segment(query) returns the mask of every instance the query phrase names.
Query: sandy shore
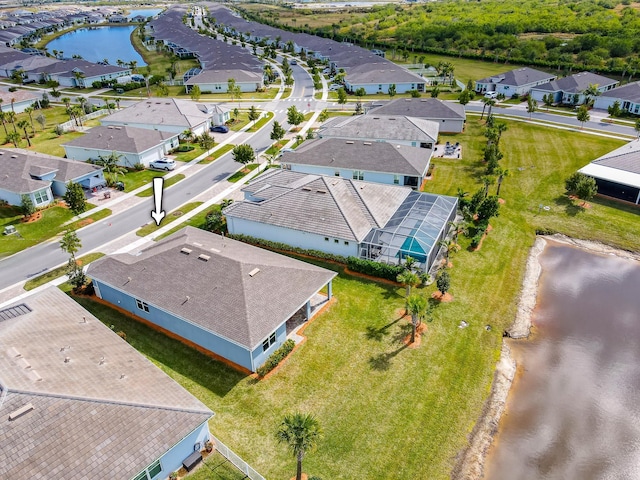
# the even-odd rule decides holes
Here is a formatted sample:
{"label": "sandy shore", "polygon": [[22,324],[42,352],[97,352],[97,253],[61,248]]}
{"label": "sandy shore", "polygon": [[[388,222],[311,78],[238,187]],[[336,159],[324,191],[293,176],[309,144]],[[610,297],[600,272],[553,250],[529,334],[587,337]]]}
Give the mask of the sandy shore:
{"label": "sandy shore", "polygon": [[[511,356],[509,346],[503,341],[499,360],[497,364],[490,394],[483,408],[482,413],[469,438],[469,445],[458,457],[455,467],[451,475],[452,480],[477,480],[483,478],[484,466],[487,453],[497,432],[501,416],[505,408],[507,399],[516,371],[516,362]],[[640,261],[640,253],[625,251],[597,242],[575,239],[558,234],[547,237],[537,237],[531,249],[527,262],[515,320],[507,332],[511,338],[527,338],[530,332],[533,310],[536,304],[538,284],[541,272],[541,266],[538,259],[547,244],[547,240],[583,249],[597,254],[614,255],[633,260]]]}

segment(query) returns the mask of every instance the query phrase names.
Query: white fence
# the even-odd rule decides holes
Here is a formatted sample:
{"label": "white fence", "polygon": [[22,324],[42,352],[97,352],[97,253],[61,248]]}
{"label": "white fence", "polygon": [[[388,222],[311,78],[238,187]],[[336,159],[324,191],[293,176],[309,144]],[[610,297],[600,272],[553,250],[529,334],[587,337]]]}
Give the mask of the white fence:
{"label": "white fence", "polygon": [[[109,113],[105,110],[98,110],[91,113],[83,115],[78,122],[84,124],[85,121],[91,119],[106,115]],[[59,124],[60,126],[65,132],[70,131],[74,131],[81,126],[76,124],[76,120],[71,120],[66,122]]]}
{"label": "white fence", "polygon": [[243,473],[252,480],[265,480],[265,478],[257,472],[241,458],[214,436],[210,435],[217,451],[226,458]]}

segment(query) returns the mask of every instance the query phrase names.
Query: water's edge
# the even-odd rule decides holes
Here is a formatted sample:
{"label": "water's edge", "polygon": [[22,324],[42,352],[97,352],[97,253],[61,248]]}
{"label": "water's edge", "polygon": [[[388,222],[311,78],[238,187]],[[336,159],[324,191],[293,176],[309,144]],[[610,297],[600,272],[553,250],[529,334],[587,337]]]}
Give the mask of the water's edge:
{"label": "water's edge", "polygon": [[[475,480],[483,478],[486,458],[489,449],[498,430],[500,419],[504,411],[507,399],[515,374],[517,365],[511,354],[509,346],[503,339],[500,357],[497,363],[490,393],[478,421],[471,432],[468,445],[458,456],[451,476],[451,480]],[[555,242],[580,248],[594,253],[615,255],[624,258],[640,261],[640,253],[621,250],[597,242],[575,239],[558,234],[545,237],[538,236],[530,250],[518,303],[516,317],[512,325],[506,332],[510,338],[527,338],[530,332],[533,310],[536,304],[539,280],[542,268],[538,259],[547,244],[546,238]]]}

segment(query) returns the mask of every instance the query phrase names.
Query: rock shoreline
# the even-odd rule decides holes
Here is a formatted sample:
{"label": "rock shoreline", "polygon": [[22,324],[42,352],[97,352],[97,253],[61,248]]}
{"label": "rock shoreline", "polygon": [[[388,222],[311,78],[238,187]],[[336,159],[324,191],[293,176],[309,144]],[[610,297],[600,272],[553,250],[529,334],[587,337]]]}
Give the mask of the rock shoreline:
{"label": "rock shoreline", "polygon": [[[478,480],[483,478],[486,456],[498,429],[500,419],[504,411],[507,399],[516,371],[516,361],[512,358],[508,344],[503,339],[500,357],[497,363],[490,393],[479,419],[470,435],[468,447],[460,453],[451,475],[451,480]],[[528,338],[532,322],[532,314],[536,304],[538,285],[542,268],[538,259],[547,244],[547,239],[559,243],[580,248],[598,254],[607,254],[640,261],[640,253],[622,250],[597,242],[571,238],[560,234],[544,237],[538,236],[530,250],[525,270],[522,289],[519,297],[516,317],[512,325],[506,332],[506,336],[513,338]]]}

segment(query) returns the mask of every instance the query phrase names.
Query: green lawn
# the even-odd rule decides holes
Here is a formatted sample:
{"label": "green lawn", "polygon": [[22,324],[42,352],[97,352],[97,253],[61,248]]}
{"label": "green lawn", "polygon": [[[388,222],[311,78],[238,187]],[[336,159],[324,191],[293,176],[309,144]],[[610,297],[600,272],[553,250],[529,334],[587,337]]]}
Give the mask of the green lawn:
{"label": "green lawn", "polygon": [[[43,274],[29,280],[25,284],[23,288],[28,291],[36,288],[60,277],[66,274],[67,265],[53,269]],[[95,252],[78,258],[78,262],[82,265],[85,266],[94,261],[104,256],[106,254],[99,252]]]}
{"label": "green lawn", "polygon": [[219,204],[210,206],[212,207],[205,210],[195,215],[191,218],[185,222],[182,222],[178,225],[174,227],[164,234],[159,236],[154,240],[159,240],[168,236],[186,226],[192,226],[198,228],[204,228],[206,217],[209,213],[217,212],[221,209]]}
{"label": "green lawn", "polygon": [[256,121],[254,125],[252,125],[248,130],[247,128],[247,132],[256,132],[259,130],[274,117],[274,113],[272,112],[266,112],[260,119]]}
{"label": "green lawn", "polygon": [[145,170],[134,171],[136,170],[128,171],[123,175],[118,175],[117,180],[125,183],[125,191],[129,192],[152,182],[153,178],[165,176],[168,172],[143,169]]}
{"label": "green lawn", "polygon": [[234,183],[240,180],[250,172],[257,168],[258,168],[259,164],[255,163],[251,163],[253,164],[248,164],[240,170],[236,172],[227,179],[228,182]]}
{"label": "green lawn", "polygon": [[63,225],[74,217],[73,213],[67,208],[59,206],[54,206],[42,210],[42,219],[29,223],[21,223],[22,215],[18,207],[0,207],[0,231],[7,225],[14,225],[20,235],[0,236],[0,258],[10,255],[49,239],[67,228],[77,228],[110,215],[112,211],[105,209],[96,212],[87,218],[76,222],[68,226]]}
{"label": "green lawn", "polygon": [[220,148],[204,159],[197,162],[200,164],[208,164],[216,160],[233,149],[235,145],[231,144],[226,144]]}
{"label": "green lawn", "polygon": [[218,452],[214,450],[214,452],[204,459],[201,466],[200,466],[186,478],[190,480],[243,480],[248,478],[243,474],[228,460]]}
{"label": "green lawn", "polygon": [[[165,180],[164,185],[165,189],[185,178],[185,175],[181,174],[176,175],[171,177]],[[143,197],[149,197],[153,195],[153,188],[151,187],[136,194],[136,196]]]}
{"label": "green lawn", "polygon": [[161,222],[160,226],[156,225],[155,220],[147,224],[138,230],[136,231],[136,235],[143,237],[148,235],[154,232],[170,223],[174,222],[180,219],[181,216],[189,212],[197,207],[203,203],[201,202],[192,202],[184,205],[178,209],[171,212],[167,213],[165,217]]}
{"label": "green lawn", "polygon": [[[194,149],[190,151],[186,152],[177,152],[177,151],[173,154],[176,161],[187,162],[193,160],[204,153],[206,151],[197,143],[189,143],[188,145],[194,146]],[[181,144],[184,145],[186,144]]]}

